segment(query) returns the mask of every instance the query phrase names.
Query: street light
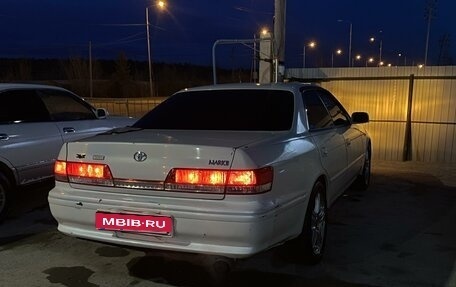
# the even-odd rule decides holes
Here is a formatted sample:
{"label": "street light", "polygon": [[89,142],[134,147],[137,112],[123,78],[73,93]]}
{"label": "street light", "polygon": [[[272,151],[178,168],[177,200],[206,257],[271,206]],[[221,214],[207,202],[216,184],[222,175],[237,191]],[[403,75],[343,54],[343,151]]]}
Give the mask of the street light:
{"label": "street light", "polygon": [[350,21],[339,19],[338,22],[344,22],[349,23],[349,42],[348,59],[348,64],[350,68],[351,62],[352,44],[352,22]]}
{"label": "street light", "polygon": [[355,60],[358,61],[360,61],[362,58],[363,57],[359,54],[357,54],[352,60],[352,67],[356,66],[354,64]]}
{"label": "street light", "polygon": [[[149,82],[150,96],[153,97],[153,89],[152,74],[151,53],[150,33],[149,12],[149,7],[145,7],[146,27],[147,40],[148,60],[149,78]],[[159,10],[165,10],[166,8],[166,3],[163,1],[157,1],[155,5]]]}
{"label": "street light", "polygon": [[[331,54],[331,67],[334,67],[334,53],[333,51]],[[335,52],[337,55],[341,55],[342,54],[342,50],[341,49],[337,49]]]}
{"label": "street light", "polygon": [[[382,39],[380,39],[379,42],[379,63],[382,62]],[[372,37],[368,40],[372,43],[373,43],[378,40],[374,37]],[[381,31],[380,32],[381,34]]]}
{"label": "street light", "polygon": [[[407,59],[406,55],[402,53],[398,53],[398,56],[399,58],[404,57],[404,66],[408,65],[407,64]],[[399,65],[399,60],[398,62],[398,67]]]}
{"label": "street light", "polygon": [[315,48],[317,44],[315,41],[313,41],[309,42],[310,43],[304,45],[303,48],[303,68],[307,67],[306,66],[306,46],[308,46],[310,48]]}
{"label": "street light", "polygon": [[368,63],[372,63],[376,60],[372,57],[371,57],[367,59],[366,62],[366,68],[368,65]]}

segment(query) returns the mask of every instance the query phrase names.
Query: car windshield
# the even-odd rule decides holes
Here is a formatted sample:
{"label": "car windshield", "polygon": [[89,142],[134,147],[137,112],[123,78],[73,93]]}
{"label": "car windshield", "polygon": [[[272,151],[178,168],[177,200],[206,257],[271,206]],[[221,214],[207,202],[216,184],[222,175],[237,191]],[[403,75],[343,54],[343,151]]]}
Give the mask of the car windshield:
{"label": "car windshield", "polygon": [[139,128],[150,129],[209,130],[252,131],[280,131],[289,130],[292,126],[294,110],[294,97],[292,92],[277,90],[261,90],[245,89],[243,90],[216,90],[181,92],[173,96],[152,110],[139,120],[134,126]]}

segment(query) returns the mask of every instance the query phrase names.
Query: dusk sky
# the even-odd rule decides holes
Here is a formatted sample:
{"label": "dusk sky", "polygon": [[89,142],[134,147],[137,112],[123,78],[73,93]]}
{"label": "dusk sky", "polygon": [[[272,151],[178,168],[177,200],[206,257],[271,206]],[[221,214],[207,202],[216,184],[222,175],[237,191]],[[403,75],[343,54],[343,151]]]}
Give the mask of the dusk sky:
{"label": "dusk sky", "polygon": [[[92,41],[94,59],[114,59],[123,50],[129,59],[147,60],[145,18],[145,7],[150,6],[152,57],[156,62],[189,63],[211,65],[212,44],[219,39],[250,39],[265,26],[271,29],[274,7],[274,0],[220,0],[216,1],[202,0],[168,0],[168,12],[160,12],[152,6],[155,2],[139,0],[0,0],[0,34],[3,40],[0,46],[0,57],[64,58],[88,55],[88,42]],[[329,66],[332,52],[340,47],[344,54],[334,58],[334,66],[348,66],[349,22],[353,25],[352,54],[379,57],[379,42],[371,44],[368,38],[375,36],[382,41],[382,59],[395,65],[403,65],[406,56],[407,65],[422,63],[424,58],[427,24],[424,18],[427,0],[337,1],[323,1],[287,0],[286,48],[285,61],[286,67],[302,67],[303,44],[315,39],[318,44],[316,48],[306,50],[306,66]],[[431,23],[428,64],[436,64],[441,48],[438,41],[447,33],[450,37],[448,53],[456,62],[456,0],[437,0],[435,17]],[[217,51],[218,59],[224,65],[248,65],[252,58],[252,50],[238,45],[220,47]],[[340,18],[347,22],[337,22]],[[403,57],[398,57],[398,53],[402,53]]]}

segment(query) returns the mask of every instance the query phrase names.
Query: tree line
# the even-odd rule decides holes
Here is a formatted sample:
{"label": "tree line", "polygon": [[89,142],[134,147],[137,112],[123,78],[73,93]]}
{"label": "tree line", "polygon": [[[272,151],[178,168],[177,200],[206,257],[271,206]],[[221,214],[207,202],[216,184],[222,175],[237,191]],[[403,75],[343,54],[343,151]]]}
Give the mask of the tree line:
{"label": "tree line", "polygon": [[[90,64],[88,59],[76,57],[65,59],[0,58],[0,82],[42,83],[64,87],[86,98],[91,96],[90,89]],[[150,97],[148,62],[128,60],[124,53],[120,53],[116,60],[92,60],[92,97],[107,98],[129,98]],[[153,63],[152,67],[153,83],[153,96],[167,97],[184,88],[212,84],[212,67],[189,64],[161,63]],[[217,83],[250,82],[251,78],[250,70],[246,69],[231,70],[227,69],[217,69]]]}

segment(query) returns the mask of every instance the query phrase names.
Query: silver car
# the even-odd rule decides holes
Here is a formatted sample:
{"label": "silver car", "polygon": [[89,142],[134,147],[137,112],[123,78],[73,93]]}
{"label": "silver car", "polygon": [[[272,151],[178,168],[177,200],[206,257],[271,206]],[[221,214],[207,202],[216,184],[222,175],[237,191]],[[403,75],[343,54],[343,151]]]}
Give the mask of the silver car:
{"label": "silver car", "polygon": [[368,121],[368,114],[361,112],[349,114],[329,91],[315,85],[289,83],[264,85],[244,84],[220,85],[187,89],[177,93],[156,107],[129,128],[120,129],[66,144],[62,148],[55,165],[56,185],[48,197],[52,214],[58,222],[58,229],[65,234],[98,241],[147,248],[216,255],[231,258],[247,257],[295,238],[303,260],[315,263],[322,258],[326,235],[327,210],[352,182],[356,181],[361,188],[368,188],[370,174],[371,141],[362,124]]}
{"label": "silver car", "polygon": [[96,109],[87,102],[73,93],[65,89],[52,86],[24,84],[0,84],[0,219],[4,218],[17,192],[21,186],[39,182],[53,177],[53,165],[60,149],[64,142],[75,140],[100,133],[116,127],[131,125],[136,121],[132,118],[120,117],[109,117],[105,109]]}

